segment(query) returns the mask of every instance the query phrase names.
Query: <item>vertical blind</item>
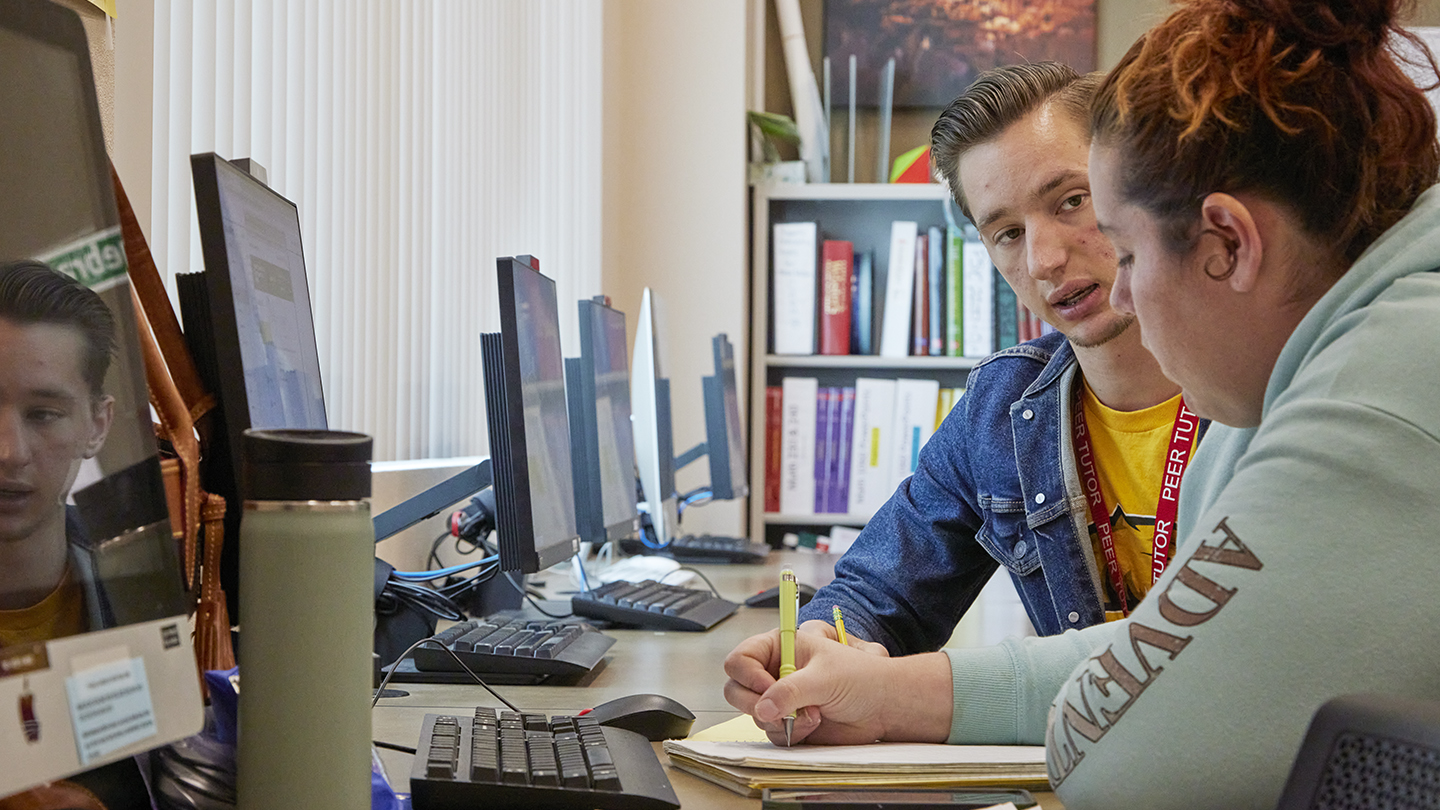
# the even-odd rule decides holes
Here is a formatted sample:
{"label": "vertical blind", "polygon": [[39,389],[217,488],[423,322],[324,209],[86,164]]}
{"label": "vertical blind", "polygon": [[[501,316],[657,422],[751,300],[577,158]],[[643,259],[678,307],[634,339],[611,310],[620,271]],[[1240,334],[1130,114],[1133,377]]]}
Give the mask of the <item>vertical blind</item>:
{"label": "vertical blind", "polygon": [[527,253],[539,257],[542,271],[556,280],[566,355],[577,353],[575,302],[600,288],[601,8],[594,0],[158,0],[155,10],[152,249],[168,275],[202,269],[188,155],[211,150],[226,158],[249,157],[265,167],[271,187],[298,205],[330,426],[374,435],[376,460],[482,455],[487,449],[478,333],[498,329],[495,257]]}

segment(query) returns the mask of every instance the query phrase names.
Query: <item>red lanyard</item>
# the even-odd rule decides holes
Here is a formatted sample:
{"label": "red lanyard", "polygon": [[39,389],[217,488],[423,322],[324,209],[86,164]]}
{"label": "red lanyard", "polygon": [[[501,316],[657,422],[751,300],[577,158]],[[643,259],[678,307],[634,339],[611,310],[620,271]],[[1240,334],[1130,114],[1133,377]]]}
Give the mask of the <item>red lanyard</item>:
{"label": "red lanyard", "polygon": [[[1177,411],[1164,464],[1159,500],[1155,509],[1155,527],[1153,541],[1152,583],[1160,577],[1167,565],[1171,555],[1180,483],[1195,442],[1198,416],[1187,408],[1182,397]],[[1084,494],[1101,544],[1109,580],[1119,600],[1122,611],[1128,616],[1129,610],[1127,592],[1117,556],[1109,509],[1100,486],[1081,399],[1076,397],[1073,424],[1073,441]]]}

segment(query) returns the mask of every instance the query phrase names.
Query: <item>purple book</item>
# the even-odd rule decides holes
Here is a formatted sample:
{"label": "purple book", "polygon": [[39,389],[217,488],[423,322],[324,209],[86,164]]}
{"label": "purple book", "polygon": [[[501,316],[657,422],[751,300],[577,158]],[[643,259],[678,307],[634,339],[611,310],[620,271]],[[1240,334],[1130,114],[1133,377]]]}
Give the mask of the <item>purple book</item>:
{"label": "purple book", "polygon": [[836,449],[831,480],[831,488],[829,501],[830,511],[838,513],[848,513],[848,500],[851,469],[851,450],[853,437],[855,392],[853,386],[841,389],[835,445]]}
{"label": "purple book", "polygon": [[834,438],[838,421],[839,388],[822,387],[817,390],[816,447],[815,458],[815,513],[825,513],[829,511],[829,498],[831,489],[830,476],[833,467],[834,451]]}

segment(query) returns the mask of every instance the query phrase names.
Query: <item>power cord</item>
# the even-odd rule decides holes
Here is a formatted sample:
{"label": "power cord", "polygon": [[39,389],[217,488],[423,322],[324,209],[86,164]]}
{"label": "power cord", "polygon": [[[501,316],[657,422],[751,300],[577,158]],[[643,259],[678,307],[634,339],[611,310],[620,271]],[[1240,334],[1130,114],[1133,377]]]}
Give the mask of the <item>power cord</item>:
{"label": "power cord", "polygon": [[[463,670],[477,683],[508,708],[517,713],[521,711],[487,684],[450,648],[432,636],[416,641],[397,657],[397,663],[409,656],[417,648],[428,643],[433,645],[448,653]],[[372,702],[372,710],[378,703],[395,672],[398,666],[392,666],[376,689]]]}
{"label": "power cord", "polygon": [[558,619],[570,618],[574,615],[573,613],[557,614],[551,613],[542,608],[535,598],[536,595],[516,581],[512,573],[507,571],[503,573],[505,577],[516,590],[539,612],[548,617]]}

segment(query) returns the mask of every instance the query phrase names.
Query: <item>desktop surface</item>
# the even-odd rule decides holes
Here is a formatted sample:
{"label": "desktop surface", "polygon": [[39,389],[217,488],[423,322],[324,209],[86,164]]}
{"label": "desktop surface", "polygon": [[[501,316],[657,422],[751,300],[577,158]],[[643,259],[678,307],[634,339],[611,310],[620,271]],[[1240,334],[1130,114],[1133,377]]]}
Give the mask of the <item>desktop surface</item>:
{"label": "desktop surface", "polygon": [[[613,699],[639,693],[658,693],[678,700],[696,715],[695,731],[727,721],[738,713],[724,700],[722,662],[730,650],[743,639],[777,626],[778,610],[741,607],[734,616],[703,633],[613,629],[604,631],[617,639],[600,666],[576,686],[504,686],[495,688],[521,710],[570,715]],[[374,740],[415,747],[425,715],[501,705],[478,685],[403,684],[395,686],[409,693],[407,697],[382,699],[372,714]],[[774,553],[766,564],[753,566],[713,565],[701,567],[724,597],[736,601],[775,584],[781,568],[792,568],[800,581],[819,587],[833,579],[834,555],[783,551]],[[683,808],[759,809],[760,799],[750,799],[671,767],[658,742],[654,744]],[[972,643],[993,643],[1024,630],[1001,616],[980,616],[974,610],[966,620],[984,629]],[[407,791],[413,756],[381,748],[380,757],[397,791]],[[1064,810],[1051,793],[1035,794],[1044,810]],[[567,601],[546,602],[563,609]]]}

